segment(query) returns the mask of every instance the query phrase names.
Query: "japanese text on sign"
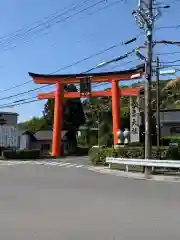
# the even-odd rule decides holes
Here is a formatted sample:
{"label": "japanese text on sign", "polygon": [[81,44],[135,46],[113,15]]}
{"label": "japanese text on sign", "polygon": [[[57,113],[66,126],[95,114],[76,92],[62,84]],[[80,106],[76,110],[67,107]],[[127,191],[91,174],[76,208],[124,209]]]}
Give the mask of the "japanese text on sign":
{"label": "japanese text on sign", "polygon": [[130,130],[131,142],[139,142],[139,98],[135,97],[130,97]]}

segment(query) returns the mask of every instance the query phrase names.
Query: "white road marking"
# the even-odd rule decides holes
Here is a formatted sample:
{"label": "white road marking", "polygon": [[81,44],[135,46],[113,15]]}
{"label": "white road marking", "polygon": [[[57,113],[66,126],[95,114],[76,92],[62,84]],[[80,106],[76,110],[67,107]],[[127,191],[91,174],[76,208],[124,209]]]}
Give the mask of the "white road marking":
{"label": "white road marking", "polygon": [[71,163],[62,163],[61,166],[66,166],[70,164]]}
{"label": "white road marking", "polygon": [[76,168],[80,168],[84,166],[82,165],[77,165]]}
{"label": "white road marking", "polygon": [[11,163],[7,163],[5,164],[1,164],[0,166],[11,166],[15,165]]}
{"label": "white road marking", "polygon": [[42,161],[41,160],[42,164],[46,164],[50,162]]}
{"label": "white road marking", "polygon": [[14,160],[12,161],[0,161],[0,167],[17,165],[23,164],[36,165],[51,166],[64,167],[69,168],[71,167],[80,168],[84,167],[84,165],[76,164],[78,163],[62,162],[57,162],[41,161],[18,161]]}
{"label": "white road marking", "polygon": [[48,165],[54,166],[52,165],[57,165],[57,163],[55,162],[47,162],[43,164]]}
{"label": "white road marking", "polygon": [[64,162],[60,163],[56,163],[56,166],[65,166],[63,165],[67,163]]}
{"label": "white road marking", "polygon": [[70,165],[66,166],[67,168],[77,166],[77,164],[68,164]]}
{"label": "white road marking", "polygon": [[33,162],[30,164],[43,165],[44,165],[44,163],[39,161],[40,162]]}
{"label": "white road marking", "polygon": [[56,163],[52,162],[45,162],[47,163],[43,163],[43,165],[48,166],[56,166]]}
{"label": "white road marking", "polygon": [[47,162],[42,165],[44,165],[49,166],[47,165],[54,166],[66,166],[70,164],[71,163],[61,163],[51,162]]}

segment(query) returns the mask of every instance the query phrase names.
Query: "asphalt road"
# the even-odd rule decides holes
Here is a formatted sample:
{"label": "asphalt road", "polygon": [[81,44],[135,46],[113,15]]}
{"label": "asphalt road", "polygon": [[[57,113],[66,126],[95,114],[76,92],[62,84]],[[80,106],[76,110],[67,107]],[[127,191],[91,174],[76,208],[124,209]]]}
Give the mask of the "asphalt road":
{"label": "asphalt road", "polygon": [[135,180],[91,172],[85,168],[49,166],[26,164],[23,165],[5,166],[0,167],[0,238],[4,240],[50,240],[72,240],[115,240],[119,239],[124,240],[147,240],[158,239],[169,240],[180,239],[180,184],[176,183],[163,183],[151,181]]}

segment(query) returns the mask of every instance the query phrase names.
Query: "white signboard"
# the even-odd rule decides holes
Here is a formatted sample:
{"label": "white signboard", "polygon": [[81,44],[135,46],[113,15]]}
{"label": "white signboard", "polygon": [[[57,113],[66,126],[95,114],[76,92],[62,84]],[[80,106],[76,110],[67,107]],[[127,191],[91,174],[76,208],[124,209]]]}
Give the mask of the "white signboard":
{"label": "white signboard", "polygon": [[16,128],[17,127],[5,125],[1,125],[3,126],[0,126],[0,147],[4,147],[8,148],[6,147],[17,148],[18,146],[18,132]]}
{"label": "white signboard", "polygon": [[139,126],[140,120],[140,114],[139,107],[140,109],[139,105],[140,101],[139,102],[139,97],[130,97],[130,141],[133,142],[139,142],[140,140],[140,130]]}
{"label": "white signboard", "polygon": [[171,74],[169,75],[174,74],[176,73],[176,70],[174,69],[170,69],[166,70],[161,70],[159,71],[160,75],[164,75]]}

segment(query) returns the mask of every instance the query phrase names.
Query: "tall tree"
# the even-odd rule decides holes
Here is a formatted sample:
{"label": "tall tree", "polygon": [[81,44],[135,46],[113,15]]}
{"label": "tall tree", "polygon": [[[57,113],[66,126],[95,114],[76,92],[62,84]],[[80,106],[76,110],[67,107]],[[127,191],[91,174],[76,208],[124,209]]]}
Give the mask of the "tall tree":
{"label": "tall tree", "polygon": [[33,117],[32,119],[18,124],[19,129],[27,130],[33,133],[34,133],[41,130],[46,130],[47,128],[46,120],[42,117],[38,118],[39,117]]}
{"label": "tall tree", "polygon": [[[100,145],[111,145],[113,144],[112,123],[112,109],[111,98],[103,97],[99,98],[95,98],[89,99],[83,102],[84,109],[87,121],[89,127],[95,127],[99,129],[98,134],[97,132],[96,137],[93,136],[89,137],[94,139],[90,141],[92,146],[93,145],[97,144],[97,137],[98,135],[98,141]],[[120,119],[121,125],[121,129],[129,128],[130,123],[129,116],[129,108],[128,101],[123,98],[119,101],[121,101],[121,114]]]}
{"label": "tall tree", "polygon": [[[81,99],[65,99],[63,105],[63,129],[71,131],[69,130],[77,131],[77,130],[81,124],[82,126],[85,122],[85,117],[81,101],[79,100]],[[49,125],[53,126],[54,112],[54,99],[48,99],[44,107],[43,115]],[[76,92],[77,90],[76,86],[71,84],[72,85],[65,85],[64,90],[68,92]]]}

